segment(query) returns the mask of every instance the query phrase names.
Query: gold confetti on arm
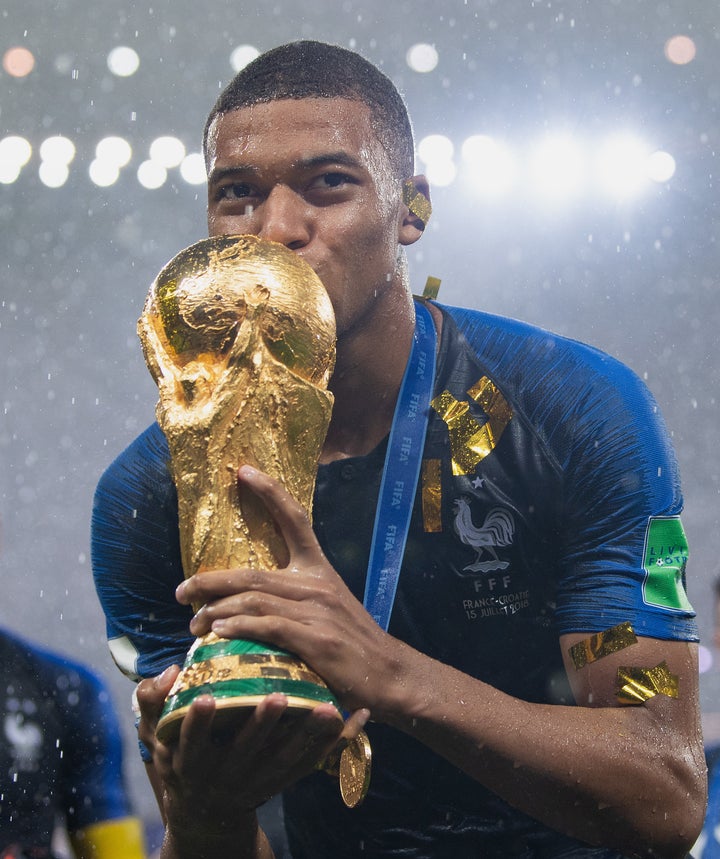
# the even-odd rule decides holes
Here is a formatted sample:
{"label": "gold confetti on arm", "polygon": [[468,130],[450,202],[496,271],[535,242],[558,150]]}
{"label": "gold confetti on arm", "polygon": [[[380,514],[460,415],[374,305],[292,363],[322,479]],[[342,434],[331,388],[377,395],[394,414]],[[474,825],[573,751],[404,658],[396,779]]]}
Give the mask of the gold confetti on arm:
{"label": "gold confetti on arm", "polygon": [[615,652],[636,643],[637,639],[629,622],[624,622],[594,635],[577,643],[570,648],[569,652],[576,669],[580,669],[586,665]]}
{"label": "gold confetti on arm", "polygon": [[678,676],[671,673],[667,664],[664,660],[663,662],[653,668],[645,668],[633,666],[618,668],[617,677],[618,688],[616,695],[619,704],[636,705],[641,704],[658,694],[662,694],[677,699],[679,695],[679,687]]}

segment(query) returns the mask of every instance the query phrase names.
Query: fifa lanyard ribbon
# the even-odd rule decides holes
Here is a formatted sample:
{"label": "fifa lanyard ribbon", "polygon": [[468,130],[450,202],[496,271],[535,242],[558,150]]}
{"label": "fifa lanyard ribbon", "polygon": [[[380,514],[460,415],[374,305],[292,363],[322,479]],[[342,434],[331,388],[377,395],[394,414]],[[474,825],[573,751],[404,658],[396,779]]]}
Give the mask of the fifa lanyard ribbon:
{"label": "fifa lanyard ribbon", "polygon": [[401,386],[392,423],[378,500],[365,588],[364,606],[383,630],[387,631],[393,607],[408,534],[420,471],[435,375],[436,355],[436,333],[432,316],[425,305],[416,302],[416,320],[412,348]]}

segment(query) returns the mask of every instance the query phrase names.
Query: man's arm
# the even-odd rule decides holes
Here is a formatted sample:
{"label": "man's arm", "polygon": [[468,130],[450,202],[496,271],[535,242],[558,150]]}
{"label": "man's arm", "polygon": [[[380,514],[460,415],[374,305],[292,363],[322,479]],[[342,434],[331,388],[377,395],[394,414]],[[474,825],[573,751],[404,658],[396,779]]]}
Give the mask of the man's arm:
{"label": "man's arm", "polygon": [[[406,688],[412,691],[412,700],[403,694],[384,714],[387,721],[419,739],[518,808],[559,831],[592,844],[608,846],[634,856],[684,857],[703,824],[706,784],[697,699],[696,645],[639,638],[636,645],[578,671],[571,665],[566,666],[579,705],[575,707],[531,704],[511,697],[442,665],[430,671],[425,658],[410,656],[402,670],[410,672]],[[664,661],[678,680],[678,699],[660,693],[636,706],[619,706],[616,697],[618,667],[653,668]],[[564,650],[582,636],[564,636],[562,642]]]}
{"label": "man's arm", "polygon": [[[209,731],[199,731],[209,716],[207,699],[196,702],[184,722],[178,747],[163,746],[155,737],[155,730],[166,697],[179,671],[176,665],[154,679],[141,681],[137,690],[137,702],[140,709],[139,738],[153,759],[145,763],[147,775],[156,798],[166,830],[161,850],[161,859],[201,859],[222,856],[228,859],[274,859],[274,854],[258,822],[254,808],[243,808],[241,803],[227,812],[224,807],[235,799],[237,793],[228,785],[224,796],[217,799],[212,775],[197,764],[198,758],[193,759],[190,754],[183,760],[183,751],[192,748],[193,742],[201,744],[194,750],[211,766],[218,766],[217,755],[219,747],[213,742]],[[200,795],[194,798],[193,791],[199,787]],[[222,749],[222,756],[227,760],[228,750]],[[214,799],[214,808],[207,807]],[[186,782],[185,773],[191,777]]]}
{"label": "man's arm", "polygon": [[[321,552],[305,514],[277,483],[253,470],[241,469],[241,480],[263,499],[283,532],[291,554],[287,571],[234,570],[205,573],[185,581],[177,591],[181,602],[205,604],[190,625],[194,635],[213,630],[221,636],[267,641],[296,653],[324,677],[344,708],[368,708],[375,719],[411,734],[515,806],[553,828],[591,844],[601,844],[635,856],[683,857],[701,829],[705,799],[705,770],[699,723],[696,654],[694,645],[643,638],[617,654],[577,670],[566,652],[577,636],[563,636],[568,673],[580,706],[534,704],[512,697],[419,652],[383,632],[352,595]],[[660,693],[635,706],[620,706],[616,698],[617,665],[650,670],[664,661],[677,680],[678,698]]]}

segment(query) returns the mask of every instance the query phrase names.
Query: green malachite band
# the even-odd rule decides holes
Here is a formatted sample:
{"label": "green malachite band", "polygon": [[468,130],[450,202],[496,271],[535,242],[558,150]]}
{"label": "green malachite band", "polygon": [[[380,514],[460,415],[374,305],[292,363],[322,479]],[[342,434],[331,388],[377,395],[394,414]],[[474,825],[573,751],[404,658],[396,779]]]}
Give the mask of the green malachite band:
{"label": "green malachite band", "polygon": [[222,639],[215,643],[197,647],[186,659],[185,667],[197,663],[221,656],[232,655],[262,654],[284,656],[291,656],[288,652],[271,646],[252,641],[235,639]]}
{"label": "green malachite band", "polygon": [[202,694],[210,694],[217,699],[236,697],[264,696],[277,691],[290,696],[331,703],[336,705],[336,701],[328,689],[311,683],[278,678],[251,678],[247,679],[235,680],[205,684],[182,691],[168,699],[163,711],[165,717],[176,710],[188,705]]}

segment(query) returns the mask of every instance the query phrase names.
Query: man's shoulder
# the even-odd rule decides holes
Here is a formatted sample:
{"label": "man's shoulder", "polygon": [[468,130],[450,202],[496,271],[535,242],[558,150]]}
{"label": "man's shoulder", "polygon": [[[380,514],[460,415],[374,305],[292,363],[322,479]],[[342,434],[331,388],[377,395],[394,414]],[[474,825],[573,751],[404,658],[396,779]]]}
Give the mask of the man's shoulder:
{"label": "man's shoulder", "polygon": [[553,378],[563,385],[577,386],[579,390],[590,387],[611,387],[620,391],[645,387],[636,373],[624,363],[597,347],[524,321],[467,308],[438,304],[445,317],[451,320],[478,358],[491,372],[497,382],[521,383],[536,377],[552,384]]}
{"label": "man's shoulder", "polygon": [[540,352],[546,355],[559,355],[566,356],[600,366],[609,365],[626,366],[602,350],[584,342],[528,322],[479,310],[450,305],[436,304],[446,317],[450,317],[468,341],[475,347],[492,351],[508,351],[513,349],[525,354],[535,352]]}
{"label": "man's shoulder", "polygon": [[121,484],[127,489],[137,484],[150,482],[165,484],[171,484],[169,468],[170,456],[166,438],[156,421],[149,426],[124,448],[107,467],[101,476],[98,486],[108,491],[116,484]]}
{"label": "man's shoulder", "polygon": [[110,467],[116,464],[126,464],[139,460],[151,464],[159,464],[165,467],[169,459],[169,450],[166,438],[157,422],[153,422],[132,441],[126,447],[118,456]]}

